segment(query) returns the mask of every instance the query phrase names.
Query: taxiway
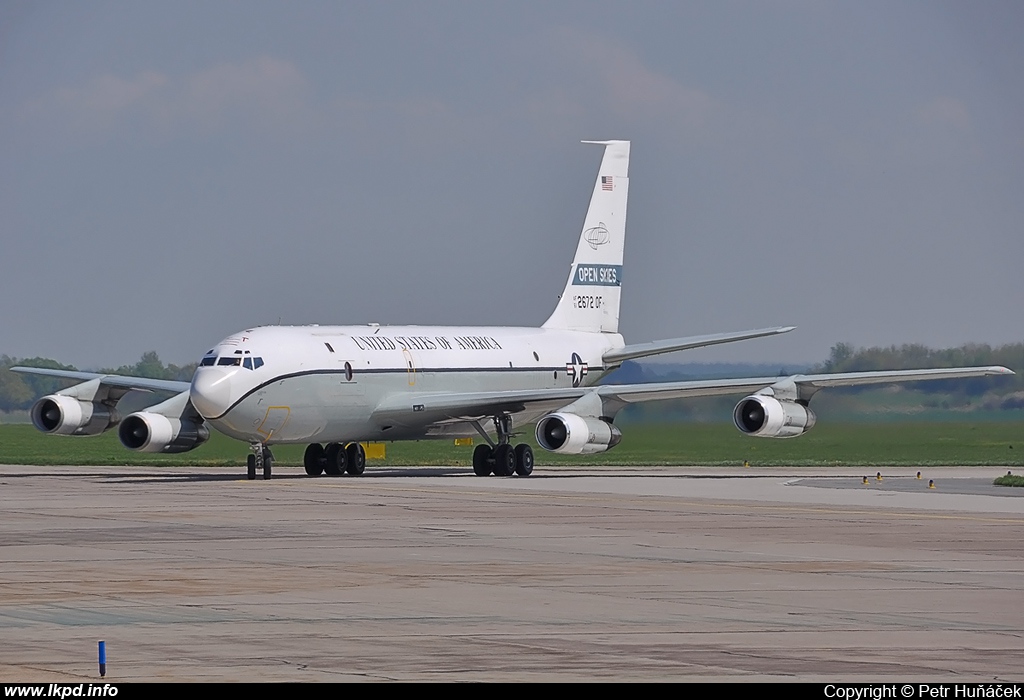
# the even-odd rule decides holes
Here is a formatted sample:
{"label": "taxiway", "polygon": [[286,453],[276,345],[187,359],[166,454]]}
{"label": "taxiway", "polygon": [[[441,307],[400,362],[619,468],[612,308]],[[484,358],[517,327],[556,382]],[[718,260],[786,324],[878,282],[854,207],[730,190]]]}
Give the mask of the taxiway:
{"label": "taxiway", "polygon": [[97,681],[96,641],[106,640],[109,681],[604,680],[1019,681],[1024,632],[1020,602],[1024,588],[1024,490],[988,486],[1005,468],[929,468],[918,481],[913,471],[863,469],[538,468],[533,478],[476,478],[466,468],[368,469],[363,478],[307,478],[297,469],[280,468],[273,481],[244,481],[236,469],[0,466],[0,632],[4,640],[0,681]]}

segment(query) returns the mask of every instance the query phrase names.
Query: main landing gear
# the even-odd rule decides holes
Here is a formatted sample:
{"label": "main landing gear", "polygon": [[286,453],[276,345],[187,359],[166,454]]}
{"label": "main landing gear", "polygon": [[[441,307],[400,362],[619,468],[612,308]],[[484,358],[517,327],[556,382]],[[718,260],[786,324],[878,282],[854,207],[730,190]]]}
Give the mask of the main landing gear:
{"label": "main landing gear", "polygon": [[255,480],[258,472],[262,471],[262,476],[265,481],[271,479],[273,456],[269,447],[261,443],[251,443],[252,454],[247,455],[247,476],[248,480]]}
{"label": "main landing gear", "polygon": [[478,422],[474,426],[489,443],[479,445],[475,448],[473,456],[473,469],[477,476],[486,477],[492,473],[497,476],[511,476],[515,474],[525,477],[533,473],[534,457],[532,449],[528,444],[520,444],[514,447],[510,444],[511,432],[511,416],[503,415],[493,418],[498,437],[498,443],[494,444]]}
{"label": "main landing gear", "polygon": [[324,473],[333,476],[339,476],[343,473],[355,476],[360,475],[364,472],[366,460],[365,451],[360,443],[355,442],[345,445],[338,443],[330,443],[325,446],[318,443],[309,444],[304,455],[304,466],[308,476],[318,476]]}

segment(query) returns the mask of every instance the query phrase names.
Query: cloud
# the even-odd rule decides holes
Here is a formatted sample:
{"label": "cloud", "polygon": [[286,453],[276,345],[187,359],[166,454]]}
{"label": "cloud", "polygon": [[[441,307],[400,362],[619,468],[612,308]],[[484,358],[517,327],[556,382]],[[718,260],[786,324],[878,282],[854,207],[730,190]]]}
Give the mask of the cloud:
{"label": "cloud", "polygon": [[954,98],[944,96],[935,99],[921,107],[918,111],[918,117],[921,122],[927,125],[945,127],[967,133],[971,132],[971,120],[969,110],[963,102]]}
{"label": "cloud", "polygon": [[968,162],[976,162],[983,157],[983,151],[974,129],[971,114],[966,104],[960,100],[946,96],[941,96],[928,102],[918,109],[914,116],[919,133],[915,134],[915,140],[923,158],[937,159],[951,167],[959,167]]}
{"label": "cloud", "polygon": [[55,89],[26,104],[22,112],[27,119],[55,119],[87,130],[108,131],[121,127],[126,119],[139,119],[164,129],[184,126],[216,129],[231,124],[232,129],[245,124],[263,127],[297,122],[311,115],[305,96],[309,85],[297,67],[290,62],[266,55],[235,63],[225,63],[179,78],[156,72],[143,72],[132,79],[110,74],[92,77],[80,85]]}
{"label": "cloud", "polygon": [[29,103],[23,111],[31,118],[55,112],[70,119],[80,127],[101,128],[112,123],[118,115],[137,107],[162,89],[167,83],[166,76],[153,72],[144,72],[132,80],[108,74],[93,77],[80,86],[59,88],[44,96]]}
{"label": "cloud", "polygon": [[[678,127],[700,128],[708,123],[721,105],[709,94],[698,88],[685,85],[673,77],[647,66],[635,51],[615,40],[596,33],[573,28],[562,28],[552,32],[548,40],[574,75],[568,78],[557,99],[550,100],[555,110],[562,114],[591,109],[596,106],[622,117],[671,122]],[[568,86],[583,86],[583,93]],[[573,99],[567,98],[566,89],[574,93]],[[577,103],[578,110],[573,109],[571,102]]]}
{"label": "cloud", "polygon": [[207,126],[218,126],[230,117],[248,115],[263,123],[280,123],[302,118],[307,112],[305,94],[308,88],[307,80],[293,63],[267,56],[263,56],[241,63],[224,63],[186,78],[181,89],[180,114]]}

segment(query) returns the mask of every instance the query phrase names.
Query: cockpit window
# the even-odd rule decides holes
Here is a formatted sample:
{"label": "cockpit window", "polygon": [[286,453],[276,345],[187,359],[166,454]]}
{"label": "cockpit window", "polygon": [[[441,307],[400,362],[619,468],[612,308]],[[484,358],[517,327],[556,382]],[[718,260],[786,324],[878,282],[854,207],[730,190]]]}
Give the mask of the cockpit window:
{"label": "cockpit window", "polygon": [[205,367],[217,365],[226,367],[235,366],[240,366],[250,370],[258,369],[264,365],[264,360],[260,357],[252,357],[247,350],[245,356],[233,355],[225,355],[218,358],[213,355],[206,356],[200,361],[200,366]]}

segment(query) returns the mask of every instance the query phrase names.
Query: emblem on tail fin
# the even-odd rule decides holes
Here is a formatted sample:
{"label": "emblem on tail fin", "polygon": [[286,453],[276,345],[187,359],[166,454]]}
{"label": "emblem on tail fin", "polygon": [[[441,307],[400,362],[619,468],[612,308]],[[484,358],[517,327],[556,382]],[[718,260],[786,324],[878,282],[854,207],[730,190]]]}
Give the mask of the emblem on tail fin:
{"label": "emblem on tail fin", "polygon": [[584,238],[593,250],[597,250],[598,246],[603,245],[609,242],[610,238],[609,232],[604,223],[602,222],[597,226],[587,229],[584,233]]}

